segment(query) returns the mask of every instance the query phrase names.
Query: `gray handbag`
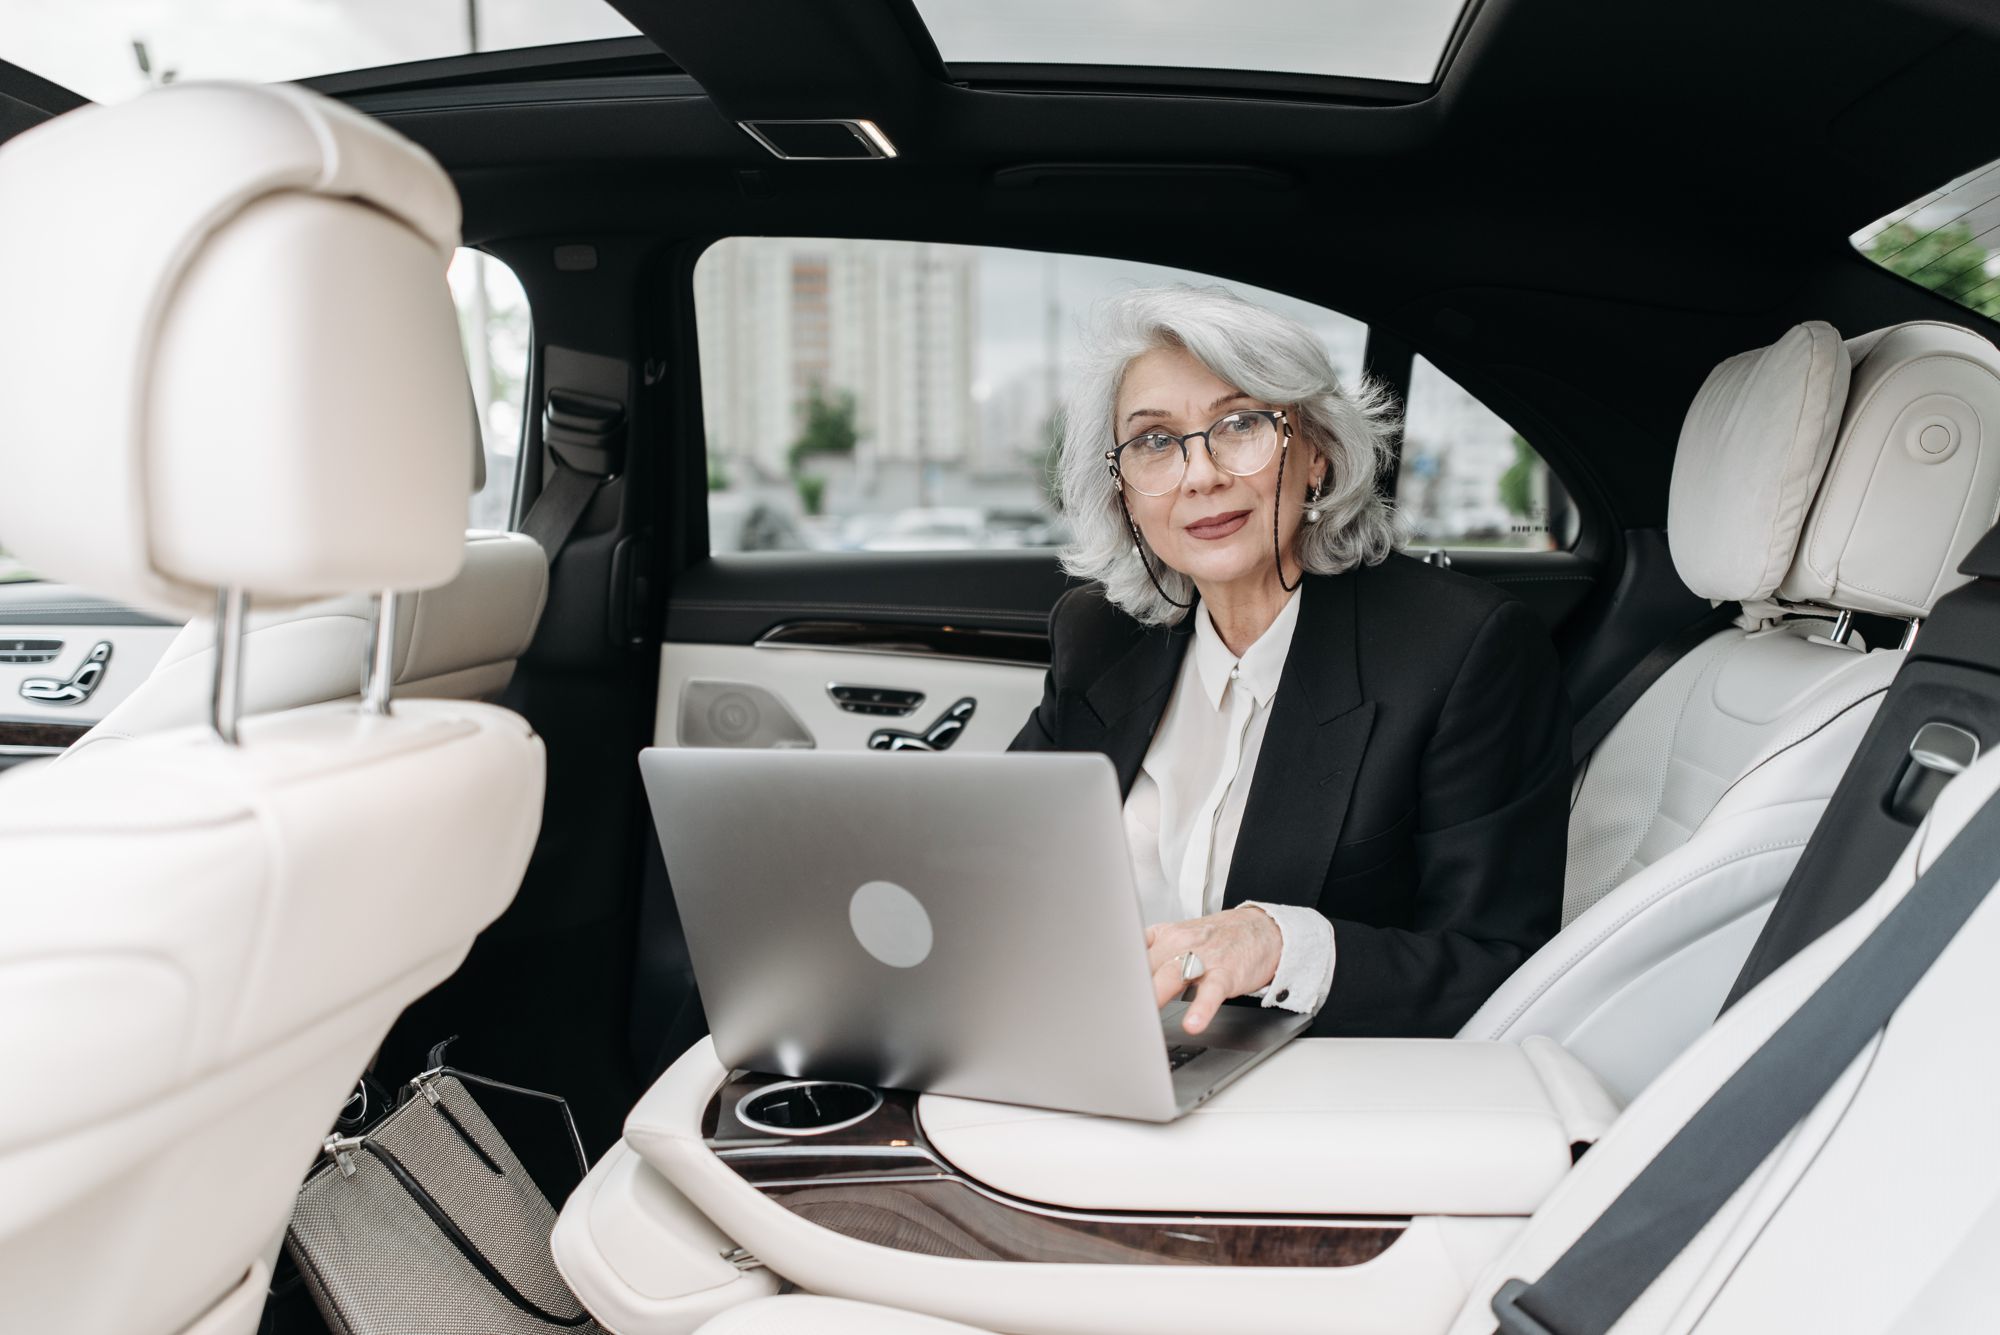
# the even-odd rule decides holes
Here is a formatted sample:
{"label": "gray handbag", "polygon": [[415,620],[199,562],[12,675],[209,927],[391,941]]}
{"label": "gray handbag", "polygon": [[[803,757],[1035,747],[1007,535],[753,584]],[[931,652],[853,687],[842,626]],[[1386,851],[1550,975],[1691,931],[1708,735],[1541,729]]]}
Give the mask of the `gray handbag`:
{"label": "gray handbag", "polygon": [[465,1086],[471,1083],[560,1103],[580,1167],[586,1163],[573,1119],[560,1099],[442,1066],[442,1045],[432,1053],[433,1067],[412,1081],[407,1100],[363,1136],[330,1137],[323,1148],[326,1162],[308,1177],[298,1196],[285,1245],[328,1326],[339,1335],[548,1335],[551,1331],[604,1335],[555,1270],[549,1242],[556,1212]]}

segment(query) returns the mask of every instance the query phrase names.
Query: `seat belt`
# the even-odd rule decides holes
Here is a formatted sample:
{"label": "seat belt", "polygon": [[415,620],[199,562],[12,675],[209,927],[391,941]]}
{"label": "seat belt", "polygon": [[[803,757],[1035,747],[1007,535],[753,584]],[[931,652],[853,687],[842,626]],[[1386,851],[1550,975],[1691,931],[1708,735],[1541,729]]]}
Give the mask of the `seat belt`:
{"label": "seat belt", "polygon": [[1728,602],[1719,605],[1654,648],[1632,668],[1574,724],[1572,732],[1572,765],[1581,766],[1617,723],[1657,680],[1692,650],[1734,621],[1741,611],[1738,603]]}
{"label": "seat belt", "polygon": [[1612,1327],[1847,1070],[1987,896],[2000,874],[2000,796],[1987,802],[1869,936],[1673,1137],[1585,1232],[1532,1284],[1512,1278],[1493,1296],[1492,1305],[1502,1335],[1602,1335]]}
{"label": "seat belt", "polygon": [[600,486],[622,468],[625,424],[625,407],[616,400],[553,387],[546,394],[542,438],[555,468],[522,521],[520,531],[541,545],[551,565],[569,539]]}

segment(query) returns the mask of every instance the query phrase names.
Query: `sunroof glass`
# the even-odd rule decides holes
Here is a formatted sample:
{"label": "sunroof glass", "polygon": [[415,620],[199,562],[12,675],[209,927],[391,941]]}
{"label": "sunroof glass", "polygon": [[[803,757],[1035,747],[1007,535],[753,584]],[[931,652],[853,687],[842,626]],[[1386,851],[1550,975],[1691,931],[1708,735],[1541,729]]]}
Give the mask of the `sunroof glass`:
{"label": "sunroof glass", "polygon": [[913,0],[947,65],[988,64],[1074,65],[1256,71],[1422,84],[1432,83],[1467,0],[1237,0],[1222,6],[1207,0],[1007,0]]}
{"label": "sunroof glass", "polygon": [[83,0],[0,0],[0,57],[95,101],[118,101],[160,83],[206,79],[288,80],[456,55],[634,35],[637,30],[603,0]]}

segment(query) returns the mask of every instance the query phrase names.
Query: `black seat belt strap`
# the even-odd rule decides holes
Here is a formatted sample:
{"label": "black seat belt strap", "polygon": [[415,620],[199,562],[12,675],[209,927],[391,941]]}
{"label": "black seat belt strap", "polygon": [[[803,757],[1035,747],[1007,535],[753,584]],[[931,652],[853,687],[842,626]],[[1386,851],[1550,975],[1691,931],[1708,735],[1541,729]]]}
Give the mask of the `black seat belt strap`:
{"label": "black seat belt strap", "polygon": [[520,531],[538,543],[552,563],[573,532],[603,479],[564,466],[558,465],[522,521]]}
{"label": "black seat belt strap", "polygon": [[1509,1279],[1491,1304],[1505,1335],[1604,1335],[1847,1070],[1986,897],[2000,873],[2000,798],[1990,799],[1866,939],[1767,1041],[1724,1083],[1598,1218],[1535,1283]]}
{"label": "black seat belt strap", "polygon": [[1737,603],[1723,603],[1665,640],[1646,655],[1574,724],[1572,732],[1572,763],[1579,767],[1627,712],[1661,676],[1689,652],[1734,621],[1741,611]]}
{"label": "black seat belt strap", "polygon": [[602,484],[622,469],[625,422],[624,405],[616,400],[552,387],[545,397],[542,436],[552,467],[539,494],[522,521],[520,531],[539,543],[552,565]]}

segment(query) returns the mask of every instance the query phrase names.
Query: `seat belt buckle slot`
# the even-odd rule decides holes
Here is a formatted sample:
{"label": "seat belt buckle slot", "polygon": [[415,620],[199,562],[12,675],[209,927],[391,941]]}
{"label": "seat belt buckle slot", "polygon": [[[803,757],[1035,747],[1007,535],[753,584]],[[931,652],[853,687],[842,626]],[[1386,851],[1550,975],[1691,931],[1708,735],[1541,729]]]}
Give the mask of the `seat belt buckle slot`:
{"label": "seat belt buckle slot", "polygon": [[601,480],[616,476],[623,469],[626,428],[625,406],[619,401],[576,391],[551,388],[546,394],[542,424],[543,443],[562,466]]}

